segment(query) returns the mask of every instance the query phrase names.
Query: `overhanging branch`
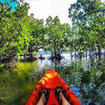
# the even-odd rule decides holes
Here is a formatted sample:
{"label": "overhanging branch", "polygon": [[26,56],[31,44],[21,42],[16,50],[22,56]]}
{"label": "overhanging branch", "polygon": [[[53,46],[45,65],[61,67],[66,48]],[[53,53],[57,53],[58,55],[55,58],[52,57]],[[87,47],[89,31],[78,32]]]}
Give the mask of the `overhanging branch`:
{"label": "overhanging branch", "polygon": [[99,12],[105,12],[105,8],[104,10],[99,10],[92,12],[86,14],[82,16],[82,18],[86,16],[87,15],[88,15]]}

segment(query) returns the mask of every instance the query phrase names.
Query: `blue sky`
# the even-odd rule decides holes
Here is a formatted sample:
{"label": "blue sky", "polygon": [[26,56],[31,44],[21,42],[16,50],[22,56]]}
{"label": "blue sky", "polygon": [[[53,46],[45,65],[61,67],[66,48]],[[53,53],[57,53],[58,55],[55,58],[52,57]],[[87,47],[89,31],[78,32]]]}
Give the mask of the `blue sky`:
{"label": "blue sky", "polygon": [[[12,8],[13,11],[14,9],[17,5],[17,3],[15,2],[10,2],[10,0],[6,0],[8,3]],[[1,3],[4,3],[5,0],[0,0]]]}

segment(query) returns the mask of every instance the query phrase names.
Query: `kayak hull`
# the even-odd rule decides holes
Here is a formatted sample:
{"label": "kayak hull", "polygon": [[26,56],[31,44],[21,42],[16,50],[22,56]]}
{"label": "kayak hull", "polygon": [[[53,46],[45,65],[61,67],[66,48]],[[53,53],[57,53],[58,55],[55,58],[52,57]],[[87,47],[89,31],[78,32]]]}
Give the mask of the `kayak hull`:
{"label": "kayak hull", "polygon": [[55,96],[55,95],[54,91],[56,87],[61,87],[66,98],[71,105],[81,105],[80,101],[78,99],[74,94],[70,88],[60,76],[54,69],[50,69],[49,71],[45,73],[45,74],[38,83],[34,89],[26,103],[26,105],[36,105],[40,97],[40,95],[39,95],[43,88],[45,87],[49,89],[49,98],[47,104],[48,105],[59,105],[59,104]]}

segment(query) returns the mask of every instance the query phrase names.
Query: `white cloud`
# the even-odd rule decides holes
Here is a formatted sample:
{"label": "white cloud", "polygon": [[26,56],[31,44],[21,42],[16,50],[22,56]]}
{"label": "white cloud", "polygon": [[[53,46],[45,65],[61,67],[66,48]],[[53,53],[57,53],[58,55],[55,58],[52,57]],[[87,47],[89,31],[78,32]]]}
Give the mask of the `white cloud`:
{"label": "white cloud", "polygon": [[68,10],[71,4],[77,1],[75,0],[24,0],[27,1],[30,5],[29,15],[30,13],[34,13],[36,19],[37,18],[47,20],[45,19],[49,16],[56,17],[54,16],[59,16],[59,17],[61,21],[61,23],[65,23],[66,22],[70,24],[71,24],[71,22],[69,18],[68,17]]}
{"label": "white cloud", "polygon": [[[68,19],[68,11],[69,13],[68,8],[69,10],[70,5],[76,2],[76,0],[56,0],[58,1],[54,0],[51,0],[51,4],[54,4],[50,7],[53,7],[51,8],[52,16],[54,16],[58,15],[62,23],[68,22],[67,23],[71,24],[71,21],[69,17]],[[56,12],[55,13],[55,11],[56,11]]]}
{"label": "white cloud", "polygon": [[[30,0],[32,1],[27,0],[25,1],[29,2],[30,5],[29,14],[32,13],[34,13],[36,19],[37,18],[42,19],[43,18],[44,19],[49,15],[50,11],[50,5],[49,0]],[[46,2],[45,3],[45,1],[46,1]]]}
{"label": "white cloud", "polygon": [[105,2],[105,0],[100,0],[103,2]]}

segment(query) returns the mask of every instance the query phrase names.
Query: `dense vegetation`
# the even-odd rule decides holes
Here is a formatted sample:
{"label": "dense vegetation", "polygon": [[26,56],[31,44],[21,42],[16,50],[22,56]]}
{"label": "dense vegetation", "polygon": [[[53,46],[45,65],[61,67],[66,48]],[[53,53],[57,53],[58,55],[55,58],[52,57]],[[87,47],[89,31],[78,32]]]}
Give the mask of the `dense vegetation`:
{"label": "dense vegetation", "polygon": [[[17,2],[18,6],[14,9],[16,10],[11,10],[11,7],[5,1],[5,4],[1,4],[0,9],[1,14],[0,17],[0,61],[7,61],[11,62],[14,58],[14,57],[18,57],[20,55],[24,55],[24,60],[26,55],[29,55],[32,59],[33,57],[33,52],[37,52],[38,50],[42,48],[46,51],[50,51],[52,55],[54,55],[56,59],[57,54],[60,54],[59,55],[64,51],[71,51],[71,52],[75,51],[75,55],[76,57],[76,52],[78,52],[81,59],[83,52],[86,52],[86,57],[87,55],[87,51],[91,51],[89,52],[95,51],[96,56],[101,54],[101,49],[104,49],[105,41],[105,14],[104,16],[105,8],[104,3],[100,2],[97,0],[91,1],[93,0],[76,0],[78,1],[70,6],[69,11],[69,16],[72,20],[73,25],[71,29],[68,23],[62,24],[60,22],[59,17],[56,16],[54,19],[50,16],[46,19],[46,23],[44,25],[44,21],[41,19],[42,20],[35,19],[33,13],[29,16],[28,14],[29,4],[28,4],[22,0],[22,1]],[[98,52],[96,52],[97,50],[98,48]]]}
{"label": "dense vegetation", "polygon": [[98,54],[102,53],[101,52],[101,49],[103,49],[105,44],[105,21],[104,23],[105,19],[105,3],[99,2],[99,0],[77,0],[77,2],[71,5],[71,7],[69,9],[69,16],[72,20],[73,25],[74,29],[76,26],[77,31],[75,30],[77,33],[78,34],[75,34],[77,38],[77,40],[74,44],[75,48],[80,51],[80,50],[87,51],[87,50],[92,51],[96,51],[97,48],[98,50]]}

